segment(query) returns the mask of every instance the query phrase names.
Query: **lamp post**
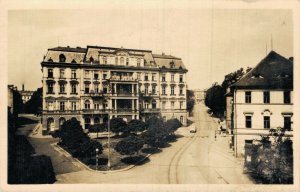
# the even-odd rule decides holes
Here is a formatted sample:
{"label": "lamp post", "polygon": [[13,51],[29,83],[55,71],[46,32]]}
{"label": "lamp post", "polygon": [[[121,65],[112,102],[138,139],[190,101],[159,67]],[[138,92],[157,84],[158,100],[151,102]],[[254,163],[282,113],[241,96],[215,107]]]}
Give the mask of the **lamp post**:
{"label": "lamp post", "polygon": [[111,167],[110,162],[110,118],[108,113],[108,162],[107,166],[108,164],[108,169],[110,169],[110,165]]}
{"label": "lamp post", "polygon": [[99,150],[100,149],[96,148],[96,170],[98,170],[98,160],[99,156],[98,155]]}

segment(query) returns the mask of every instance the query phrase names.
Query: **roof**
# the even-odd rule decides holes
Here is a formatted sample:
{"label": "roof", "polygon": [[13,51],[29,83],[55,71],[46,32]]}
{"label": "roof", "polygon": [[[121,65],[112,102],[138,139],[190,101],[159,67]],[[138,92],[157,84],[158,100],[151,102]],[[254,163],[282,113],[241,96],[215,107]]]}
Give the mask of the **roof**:
{"label": "roof", "polygon": [[179,68],[186,70],[186,68],[181,59],[182,58],[178,58],[171,55],[159,54],[152,54],[154,59],[156,63],[159,67],[160,68],[164,68],[171,69],[171,65],[173,62],[174,66],[172,69],[181,69]]}
{"label": "roof", "polygon": [[80,52],[85,53],[87,49],[85,48],[78,47],[74,48],[68,46],[66,47],[62,47],[58,46],[58,47],[47,49],[50,51],[56,51],[71,52]]}
{"label": "roof", "polygon": [[238,81],[234,84],[230,86],[233,88],[238,89],[293,89],[293,62],[280,55],[274,51],[272,51],[262,60],[251,70],[246,74]]}

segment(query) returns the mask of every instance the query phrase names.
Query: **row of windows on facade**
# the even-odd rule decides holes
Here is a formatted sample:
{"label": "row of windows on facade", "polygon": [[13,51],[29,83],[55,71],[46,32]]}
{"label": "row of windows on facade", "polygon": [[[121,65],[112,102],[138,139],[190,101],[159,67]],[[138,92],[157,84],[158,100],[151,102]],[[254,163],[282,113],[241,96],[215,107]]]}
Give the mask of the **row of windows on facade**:
{"label": "row of windows on facade", "polygon": [[[65,78],[65,69],[60,69],[60,74],[59,78]],[[84,78],[90,78],[90,70],[85,70],[84,73]],[[53,78],[53,69],[48,69],[48,78]],[[71,70],[71,77],[72,79],[76,79],[76,70]],[[94,79],[99,79],[99,73],[98,71],[94,71]],[[149,81],[149,75],[150,74],[146,73],[144,75],[144,81]],[[152,73],[152,77],[151,79],[152,81],[156,81],[156,74],[154,73]],[[162,82],[166,82],[166,74],[162,74]],[[179,75],[179,82],[182,83],[183,83],[183,75]],[[141,74],[139,71],[137,74],[137,79],[140,80],[141,80]],[[175,74],[171,74],[171,82],[175,82],[174,79]],[[103,75],[102,79],[107,79],[107,73],[103,73]]]}
{"label": "row of windows on facade", "polygon": [[[50,82],[46,85],[48,85],[48,90],[47,94],[54,94],[54,83],[52,82]],[[65,87],[66,87],[65,83],[60,83],[59,86],[59,94],[66,94]],[[71,88],[71,94],[77,94],[77,85],[76,83],[72,83],[70,84]],[[84,83],[84,93],[89,94],[87,93],[91,93],[90,84],[86,83],[85,85]],[[94,84],[94,93],[100,93],[100,91],[99,84]],[[175,85],[171,85],[170,87],[171,93],[170,95],[176,95],[175,92]],[[156,86],[154,85],[152,85],[151,93],[154,94],[156,94]],[[147,94],[149,93],[149,86],[147,85],[145,85],[144,93]],[[162,86],[162,95],[167,95],[166,92],[166,86]],[[184,95],[183,88],[184,87],[179,87],[179,95]],[[107,89],[105,86],[103,89],[103,93],[107,93]],[[126,93],[121,91],[120,93]],[[127,92],[130,93],[132,92]]]}
{"label": "row of windows on facade", "polygon": [[[129,58],[120,57],[120,64],[123,65],[124,65],[124,61],[126,60],[126,65],[129,65]],[[62,63],[66,62],[66,58],[64,54],[60,54],[59,57],[59,62],[63,62]],[[107,64],[107,56],[102,56],[103,62],[103,64]],[[91,56],[89,59],[90,64],[95,62],[95,59]],[[137,58],[137,66],[140,66],[141,62],[141,58]],[[118,64],[119,62],[119,57],[115,57],[115,64]],[[53,62],[52,58],[49,58],[48,60],[49,62]],[[73,63],[77,63],[74,59],[70,62]]]}
{"label": "row of windows on facade", "polygon": [[[289,91],[284,91],[283,94],[283,103],[287,103],[285,104],[291,103],[291,92]],[[270,103],[270,92],[268,91],[264,91],[263,94],[263,103],[267,104]],[[251,91],[246,91],[245,94],[245,103],[251,103],[252,101],[252,96]]]}
{"label": "row of windows on facade", "polygon": [[[105,110],[108,106],[107,102],[105,102],[101,104],[99,103],[94,103],[94,108],[92,109],[97,110],[103,109]],[[147,102],[144,103],[144,107],[145,109],[149,109],[150,104],[152,109],[156,109],[156,101],[152,101],[151,103]],[[59,110],[61,111],[65,111],[66,109],[66,102],[64,101],[60,101],[59,104]],[[84,103],[84,109],[88,109],[87,110],[91,109],[91,102],[88,100],[87,99]],[[48,109],[49,111],[53,111],[54,109],[54,102],[47,102]],[[71,110],[73,111],[77,110],[77,108],[78,102],[71,102]],[[183,101],[179,101],[179,109],[184,109],[184,103]],[[167,101],[162,101],[162,109],[166,109]],[[175,109],[175,101],[171,101],[170,103],[171,105],[171,109]]]}
{"label": "row of windows on facade", "polygon": [[[285,116],[283,117],[284,119],[284,123],[283,127],[287,129],[287,130],[291,130],[291,126],[292,122],[291,120],[291,116]],[[263,122],[263,126],[265,129],[269,129],[270,127],[270,116],[264,116]],[[245,124],[246,128],[252,128],[252,116],[245,116]]]}

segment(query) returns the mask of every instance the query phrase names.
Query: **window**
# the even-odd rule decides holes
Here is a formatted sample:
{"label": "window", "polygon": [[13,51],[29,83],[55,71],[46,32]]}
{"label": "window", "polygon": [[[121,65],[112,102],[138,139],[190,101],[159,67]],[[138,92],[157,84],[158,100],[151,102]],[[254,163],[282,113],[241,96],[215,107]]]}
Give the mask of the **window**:
{"label": "window", "polygon": [[120,60],[120,64],[123,65],[124,65],[124,57],[121,57]]}
{"label": "window", "polygon": [[290,91],[284,91],[284,103],[286,104],[291,103]]}
{"label": "window", "polygon": [[65,121],[65,117],[64,119],[63,117],[59,119],[59,128],[61,129],[62,126],[66,120]]}
{"label": "window", "polygon": [[183,101],[180,101],[180,109],[183,109]]}
{"label": "window", "polygon": [[76,76],[76,70],[71,70],[71,78],[74,78],[75,80]]}
{"label": "window", "polygon": [[138,58],[137,61],[137,66],[140,67],[140,58]]}
{"label": "window", "polygon": [[291,122],[292,124],[291,120],[291,116],[285,116],[284,119],[284,127],[285,129],[290,131],[291,129]]}
{"label": "window", "polygon": [[48,69],[48,78],[53,78],[53,69]]}
{"label": "window", "polygon": [[99,110],[100,106],[100,104],[98,103],[94,103],[94,108],[95,110]]}
{"label": "window", "polygon": [[103,63],[106,64],[107,64],[107,57],[105,56],[103,56]]}
{"label": "window", "polygon": [[99,84],[94,84],[94,87],[95,93],[99,93]]}
{"label": "window", "polygon": [[63,101],[58,103],[60,103],[59,107],[60,105],[60,111],[64,111],[65,109],[65,102]]}
{"label": "window", "polygon": [[247,128],[251,128],[252,126],[252,116],[245,116],[245,119],[246,123],[245,121],[246,127]]}
{"label": "window", "polygon": [[85,104],[84,107],[85,105],[85,109],[90,109],[90,101],[88,100],[86,100],[84,104]]}
{"label": "window", "polygon": [[97,117],[95,118],[94,119],[94,124],[99,125],[100,123],[100,119],[101,118]]}
{"label": "window", "polygon": [[115,64],[118,65],[118,57],[115,57]]}
{"label": "window", "polygon": [[91,122],[90,118],[85,118],[84,121],[85,125],[85,129],[89,129],[90,127]]}
{"label": "window", "polygon": [[148,81],[148,73],[145,73],[144,80],[147,81]]}
{"label": "window", "polygon": [[183,125],[184,121],[183,116],[180,116],[180,121]]}
{"label": "window", "polygon": [[75,84],[71,84],[71,94],[76,94],[77,92],[76,87],[77,89],[77,85]]}
{"label": "window", "polygon": [[166,95],[166,87],[164,85],[162,88],[162,94],[165,95]]}
{"label": "window", "polygon": [[76,110],[76,102],[71,102],[71,106],[72,110]]}
{"label": "window", "polygon": [[264,128],[270,128],[270,116],[264,116]]}
{"label": "window", "polygon": [[53,94],[54,93],[53,88],[53,83],[48,83],[48,94]]}
{"label": "window", "polygon": [[163,101],[162,104],[162,109],[165,109],[166,107],[166,101]]}
{"label": "window", "polygon": [[137,75],[137,79],[140,80],[141,80],[141,73],[138,72]]}
{"label": "window", "polygon": [[66,60],[66,58],[64,54],[60,54],[59,57],[59,62],[65,62]]}
{"label": "window", "polygon": [[183,95],[183,89],[184,88],[180,87],[179,94],[182,95]]}
{"label": "window", "polygon": [[156,81],[156,74],[154,72],[152,75],[152,81]]}
{"label": "window", "polygon": [[49,111],[53,111],[54,110],[53,103],[51,100],[49,103],[48,101],[48,109]]}
{"label": "window", "polygon": [[171,109],[174,109],[175,102],[173,101],[171,101]]}
{"label": "window", "polygon": [[127,58],[126,61],[126,66],[130,65],[129,64],[129,58]]}
{"label": "window", "polygon": [[86,72],[84,74],[84,78],[90,78],[90,71],[88,70],[83,71]]}
{"label": "window", "polygon": [[66,84],[62,83],[60,85],[60,93],[65,93],[65,85]]}
{"label": "window", "polygon": [[265,91],[263,94],[264,103],[270,103],[270,92],[269,91]]}
{"label": "window", "polygon": [[91,64],[94,63],[94,58],[91,56],[89,60]]}
{"label": "window", "polygon": [[65,70],[63,69],[59,69],[59,78],[65,78]]}
{"label": "window", "polygon": [[148,94],[148,85],[145,85],[145,94]]}
{"label": "window", "polygon": [[156,109],[156,101],[154,99],[152,102],[152,109]]}
{"label": "window", "polygon": [[182,83],[183,81],[183,75],[180,75],[179,78],[179,82]]}
{"label": "window", "polygon": [[162,82],[165,82],[166,80],[166,75],[164,74],[162,74]]}
{"label": "window", "polygon": [[174,86],[171,86],[171,95],[175,95],[174,90]]}
{"label": "window", "polygon": [[99,79],[99,72],[98,71],[94,71],[94,79]]}
{"label": "window", "polygon": [[154,85],[152,85],[152,94],[156,94],[156,86]]}
{"label": "window", "polygon": [[246,91],[245,94],[245,103],[251,103],[251,92],[250,91]]}
{"label": "window", "polygon": [[107,73],[103,73],[103,78],[104,80],[107,79]]}
{"label": "window", "polygon": [[174,82],[174,74],[171,74],[171,82]]}
{"label": "window", "polygon": [[85,93],[89,93],[90,91],[90,85],[89,84],[85,84],[85,90],[84,88],[85,92]]}
{"label": "window", "polygon": [[149,103],[145,102],[145,109],[148,109],[149,107]]}

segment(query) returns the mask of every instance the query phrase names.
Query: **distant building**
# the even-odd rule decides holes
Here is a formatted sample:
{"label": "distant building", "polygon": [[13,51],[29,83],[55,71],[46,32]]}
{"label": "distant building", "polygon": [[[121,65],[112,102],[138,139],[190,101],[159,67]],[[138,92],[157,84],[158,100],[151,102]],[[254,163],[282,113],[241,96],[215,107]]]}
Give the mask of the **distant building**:
{"label": "distant building", "polygon": [[199,103],[205,100],[206,92],[206,90],[203,90],[197,89],[195,90],[194,91],[194,95],[196,103]]}
{"label": "distant building", "polygon": [[22,86],[22,90],[19,91],[20,95],[21,93],[22,100],[24,104],[29,100],[30,100],[34,92],[34,91],[25,90],[24,83]]}
{"label": "distant building", "polygon": [[293,60],[285,58],[273,51],[271,51],[261,62],[238,81],[229,88],[231,88],[231,92],[227,94],[227,120],[231,119],[231,122],[227,121],[228,126],[230,127],[233,134],[234,147],[236,155],[243,155],[245,143],[250,143],[255,139],[261,139],[260,135],[267,135],[270,128],[284,127],[287,131],[286,134],[292,137],[293,107]]}
{"label": "distant building", "polygon": [[186,98],[186,75],[187,71],[181,59],[170,55],[160,54],[154,54],[149,50],[143,50],[119,48],[95,46],[87,46],[87,48],[58,47],[49,49],[44,59],[41,63],[43,75],[43,113],[42,117],[44,130],[52,131],[59,128],[63,122],[73,117],[80,121],[84,129],[90,127],[90,125],[104,123],[110,118],[115,117],[120,117],[129,121],[133,119],[140,119],[145,120],[152,115],[161,115],[165,120],[176,118],[186,125],[187,121]]}
{"label": "distant building", "polygon": [[8,85],[8,100],[7,102],[8,106],[8,110],[12,115],[14,110],[13,109],[14,104],[13,100],[14,92],[17,88],[16,87],[12,85]]}

